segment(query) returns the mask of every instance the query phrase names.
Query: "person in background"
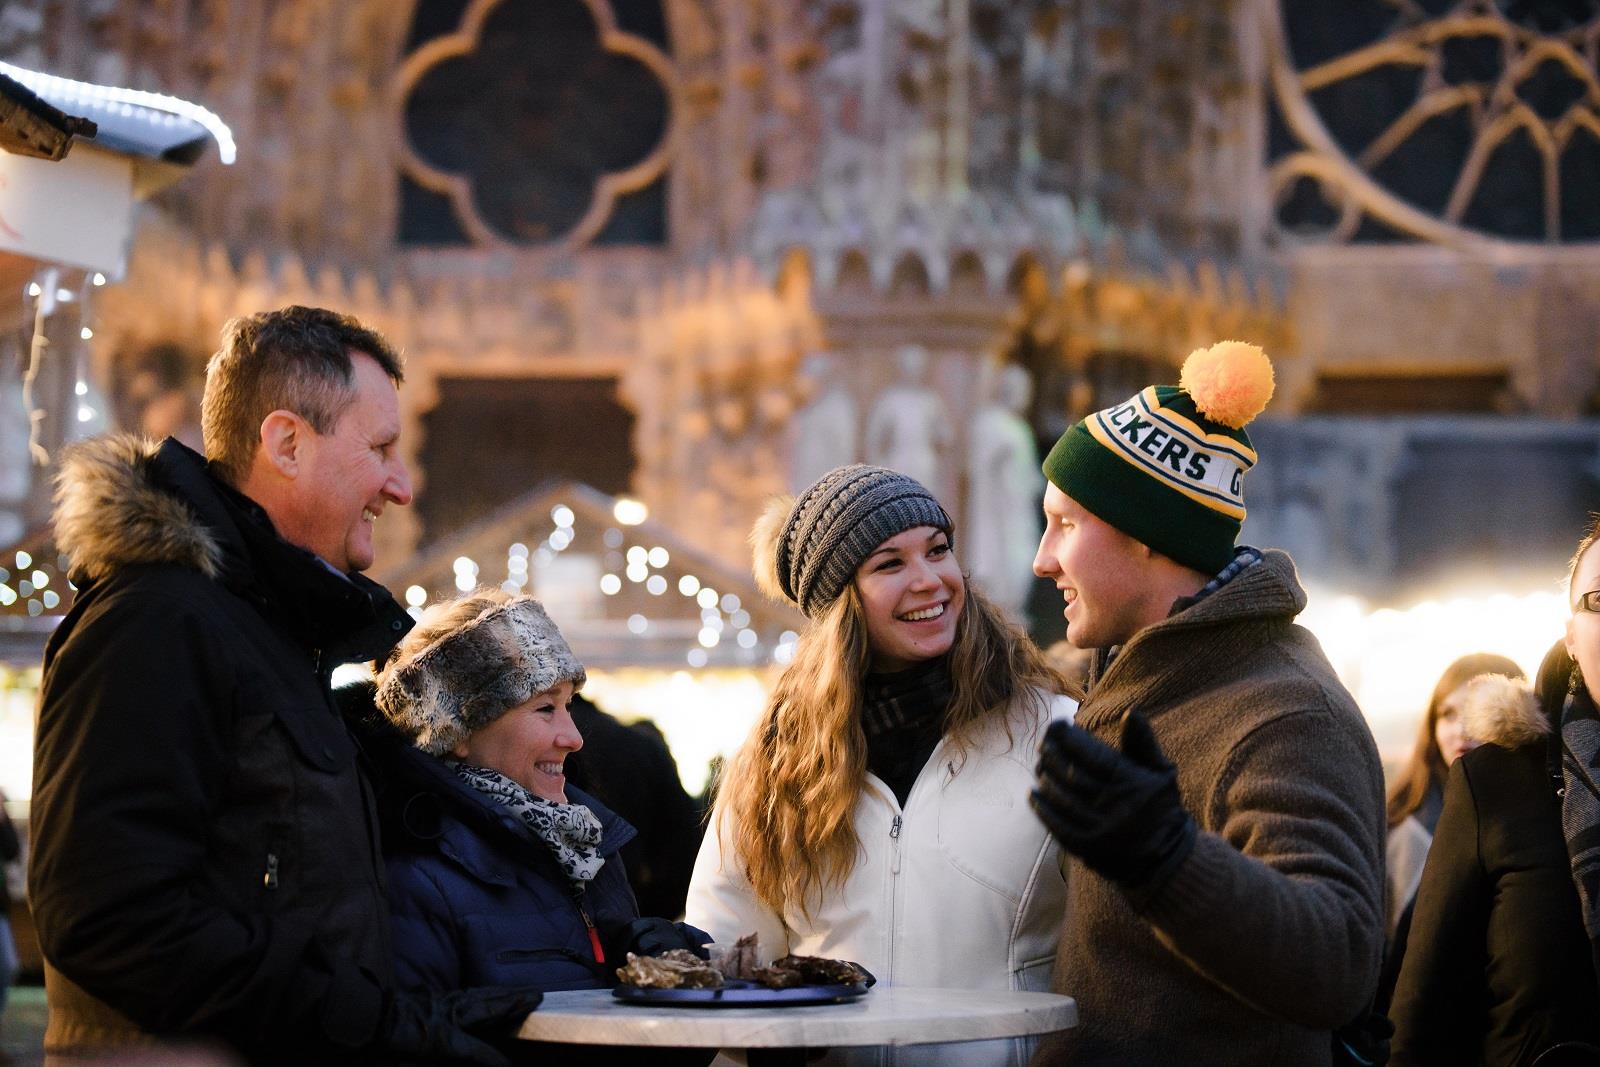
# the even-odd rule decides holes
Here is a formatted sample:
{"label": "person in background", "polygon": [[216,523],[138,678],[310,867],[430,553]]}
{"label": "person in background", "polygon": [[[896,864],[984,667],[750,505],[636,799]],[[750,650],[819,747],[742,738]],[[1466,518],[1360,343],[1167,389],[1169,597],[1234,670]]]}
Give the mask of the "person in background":
{"label": "person in background", "polygon": [[696,802],[683,788],[675,761],[663,735],[649,719],[626,726],[578,693],[570,704],[573,719],[584,739],[584,748],[569,759],[569,781],[605,804],[637,829],[637,834],[620,852],[642,915],[676,919],[683,915],[690,874],[701,839],[701,822]]}
{"label": "person in background", "polygon": [[[18,835],[5,807],[6,796],[0,791],[0,1033],[3,1033],[4,1014],[10,988],[15,981],[20,966],[9,918],[9,911],[11,900],[5,867],[19,859],[21,850]],[[0,1048],[0,1065],[9,1062],[9,1055]]]}
{"label": "person in background", "polygon": [[78,593],[45,650],[34,766],[29,894],[46,964],[47,1054],[89,1053],[161,1042],[208,1042],[262,1063],[347,1062],[353,1058],[504,1062],[479,1036],[509,1027],[538,1002],[536,990],[473,990],[415,997],[394,988],[376,814],[356,745],[329,691],[335,666],[385,656],[411,622],[387,591],[360,574],[375,562],[375,526],[388,508],[410,504],[413,488],[399,447],[401,358],[380,335],[347,316],[323,309],[290,307],[230,321],[205,374],[202,457],[177,441],[118,436],[84,442],[63,459],[53,531]]}
{"label": "person in background", "polygon": [[1468,681],[1481,674],[1498,674],[1517,679],[1525,677],[1519,665],[1506,657],[1490,653],[1475,653],[1458,658],[1447,667],[1433,688],[1410,759],[1389,792],[1387,806],[1388,836],[1386,914],[1391,937],[1414,896],[1441,807],[1447,771],[1456,759],[1480,742],[1468,734],[1460,713]]}
{"label": "person in background", "polygon": [[[794,500],[776,500],[753,532],[758,580],[766,593],[795,603],[810,621],[751,735],[724,773],[690,887],[687,918],[726,944],[754,932],[766,960],[789,953],[851,959],[873,973],[881,983],[997,990],[1046,990],[1066,894],[1054,844],[1022,800],[1040,736],[1053,715],[1070,715],[1077,706],[1039,652],[964,575],[955,555],[953,523],[922,484],[885,468],[857,465],[829,471]],[[906,1051],[834,1050],[827,1063],[1022,1064],[1030,1044],[1020,1040],[918,1047]]]}
{"label": "person in background", "polygon": [[[679,947],[700,953],[708,935],[661,918],[640,918],[618,851],[635,835],[634,827],[567,781],[567,763],[585,744],[569,708],[587,674],[538,600],[489,589],[430,607],[378,676],[375,705],[396,733],[368,745],[379,770],[394,832],[386,844],[397,978],[407,990],[436,992],[481,985],[529,986],[544,991],[611,987],[628,951],[648,956]],[[515,1058],[553,1062],[605,1062],[607,1056],[519,1045]]]}
{"label": "person in background", "polygon": [[1469,681],[1480,674],[1497,674],[1521,680],[1525,674],[1514,661],[1493,653],[1474,653],[1459,658],[1446,667],[1430,697],[1410,759],[1388,794],[1385,909],[1389,940],[1376,1001],[1380,1012],[1389,1004],[1409,933],[1411,908],[1442,805],[1448,767],[1480,741],[1468,734],[1461,712]]}
{"label": "person in background", "polygon": [[1273,387],[1270,361],[1256,346],[1227,341],[1189,356],[1178,387],[1151,387],[1070,427],[1044,461],[1046,526],[1034,567],[1062,592],[1069,642],[1098,650],[1087,694],[1073,724],[1053,722],[1044,741],[1034,804],[1071,863],[1055,989],[1078,998],[1080,1024],[1049,1039],[1036,1064],[1144,1064],[1313,1065],[1331,1062],[1338,1031],[1369,1016],[1382,950],[1383,776],[1368,725],[1311,634],[1293,621],[1307,603],[1291,559],[1282,552],[1235,545],[1244,516],[1243,479],[1257,457],[1244,426],[1264,407]]}
{"label": "person in background", "polygon": [[1511,678],[1488,676],[1469,682],[1462,709],[1468,731],[1482,743],[1456,760],[1449,770],[1443,805],[1415,900],[1410,932],[1390,1010],[1396,1028],[1391,1063],[1397,1066],[1483,1064],[1493,1067],[1594,1067],[1600,1063],[1600,742],[1600,554],[1593,529],[1580,544],[1569,577],[1570,616],[1565,640],[1546,655],[1533,690]]}

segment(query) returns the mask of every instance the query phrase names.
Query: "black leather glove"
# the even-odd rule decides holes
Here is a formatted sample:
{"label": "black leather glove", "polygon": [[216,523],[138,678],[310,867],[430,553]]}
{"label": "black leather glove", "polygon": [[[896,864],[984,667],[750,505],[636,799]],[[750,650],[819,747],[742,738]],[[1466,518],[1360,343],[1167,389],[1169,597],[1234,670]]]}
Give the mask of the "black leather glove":
{"label": "black leather glove", "polygon": [[615,953],[620,964],[628,951],[641,956],[657,956],[673,949],[685,949],[704,959],[709,959],[709,954],[704,946],[713,940],[710,935],[687,923],[680,923],[657,917],[639,917],[618,928],[613,935],[615,944],[621,950]]}
{"label": "black leather glove", "polygon": [[483,987],[445,993],[393,993],[380,1020],[376,1043],[395,1057],[430,1063],[467,1064],[485,1067],[511,1067],[510,1061],[490,1043],[490,1039],[511,1037],[523,1018],[540,1004],[543,993],[530,987]]}
{"label": "black leather glove", "polygon": [[1193,819],[1182,806],[1173,765],[1165,756],[1144,717],[1130,711],[1123,728],[1120,753],[1077,726],[1058,720],[1050,725],[1041,748],[1037,788],[1031,793],[1032,806],[1061,847],[1098,873],[1128,890],[1155,889],[1178,868],[1193,847],[1196,831]]}

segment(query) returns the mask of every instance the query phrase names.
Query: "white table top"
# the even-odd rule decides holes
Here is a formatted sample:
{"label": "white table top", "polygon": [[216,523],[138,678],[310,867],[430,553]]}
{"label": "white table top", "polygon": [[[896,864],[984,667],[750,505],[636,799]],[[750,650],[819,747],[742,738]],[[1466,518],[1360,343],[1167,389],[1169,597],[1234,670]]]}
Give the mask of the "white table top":
{"label": "white table top", "polygon": [[1072,997],[1044,993],[878,986],[853,1002],[829,1005],[751,1008],[704,1008],[630,1004],[617,1000],[609,989],[548,992],[539,1008],[528,1016],[517,1036],[529,1040],[605,1045],[758,1048],[906,1045],[988,1039],[1050,1033],[1077,1025],[1077,1007]]}

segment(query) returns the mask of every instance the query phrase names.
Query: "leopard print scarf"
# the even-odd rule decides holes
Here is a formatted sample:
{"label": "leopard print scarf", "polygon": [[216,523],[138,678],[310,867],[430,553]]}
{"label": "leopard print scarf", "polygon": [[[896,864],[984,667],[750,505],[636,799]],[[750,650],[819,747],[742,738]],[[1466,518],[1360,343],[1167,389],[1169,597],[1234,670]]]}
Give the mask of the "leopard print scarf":
{"label": "leopard print scarf", "polygon": [[559,804],[536,795],[496,770],[448,760],[455,773],[472,788],[512,811],[534,835],[549,848],[563,871],[575,896],[580,895],[606,862],[599,852],[602,837],[602,826],[597,816],[586,806],[573,803]]}

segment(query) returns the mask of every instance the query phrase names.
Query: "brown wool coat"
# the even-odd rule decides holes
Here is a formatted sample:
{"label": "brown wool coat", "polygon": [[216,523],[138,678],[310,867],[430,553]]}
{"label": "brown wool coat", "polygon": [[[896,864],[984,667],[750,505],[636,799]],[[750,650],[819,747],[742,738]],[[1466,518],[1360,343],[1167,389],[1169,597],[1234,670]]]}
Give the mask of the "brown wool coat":
{"label": "brown wool coat", "polygon": [[1271,551],[1212,596],[1134,636],[1091,688],[1076,722],[1112,745],[1130,708],[1143,713],[1178,771],[1181,796],[1200,829],[1194,850],[1169,881],[1147,897],[1135,900],[1073,859],[1068,878],[1068,908],[1054,988],[1078,999],[1081,1024],[1045,1045],[1034,1064],[1318,1065],[1330,1062],[1330,1031],[1360,1014],[1375,989],[1383,938],[1384,793],[1381,766],[1368,726],[1311,635],[1291,621],[1306,604],[1291,559]]}

